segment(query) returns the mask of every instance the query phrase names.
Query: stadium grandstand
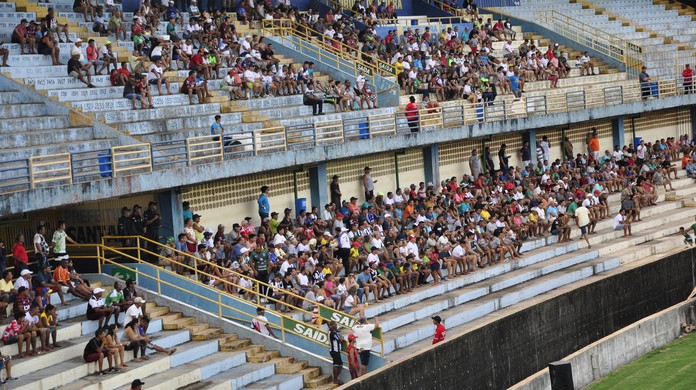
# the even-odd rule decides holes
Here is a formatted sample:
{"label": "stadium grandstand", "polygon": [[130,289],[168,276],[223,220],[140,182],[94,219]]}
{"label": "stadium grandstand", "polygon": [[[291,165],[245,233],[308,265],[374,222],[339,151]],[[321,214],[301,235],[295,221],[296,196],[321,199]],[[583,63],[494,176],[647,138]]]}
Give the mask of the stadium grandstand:
{"label": "stadium grandstand", "polygon": [[[601,338],[680,301],[694,288],[690,273],[675,258],[690,252],[696,230],[696,116],[694,88],[696,10],[686,3],[669,0],[268,0],[163,0],[0,0],[0,264],[1,382],[14,389],[278,389],[507,388]],[[632,276],[636,286],[615,285],[601,302],[588,293],[575,300],[566,297],[631,272],[675,263],[650,280]],[[557,311],[525,315],[564,298]],[[650,294],[663,282],[669,292]],[[623,308],[608,310],[615,299]]]}

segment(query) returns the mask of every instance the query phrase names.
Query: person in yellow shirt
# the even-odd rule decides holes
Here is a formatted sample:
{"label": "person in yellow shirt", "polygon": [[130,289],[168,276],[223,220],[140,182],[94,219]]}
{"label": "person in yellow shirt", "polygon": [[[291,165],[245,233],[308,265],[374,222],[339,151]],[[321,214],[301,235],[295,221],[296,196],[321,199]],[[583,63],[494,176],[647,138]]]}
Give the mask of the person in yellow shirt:
{"label": "person in yellow shirt", "polygon": [[38,327],[41,329],[48,329],[47,334],[46,342],[49,343],[49,338],[53,340],[52,346],[49,344],[49,349],[59,348],[60,347],[57,343],[57,327],[58,325],[57,320],[56,307],[51,304],[47,304],[44,311],[40,316]]}
{"label": "person in yellow shirt", "polygon": [[482,218],[486,221],[490,221],[489,220],[491,216],[490,212],[486,209],[485,208],[481,210],[480,214]]}

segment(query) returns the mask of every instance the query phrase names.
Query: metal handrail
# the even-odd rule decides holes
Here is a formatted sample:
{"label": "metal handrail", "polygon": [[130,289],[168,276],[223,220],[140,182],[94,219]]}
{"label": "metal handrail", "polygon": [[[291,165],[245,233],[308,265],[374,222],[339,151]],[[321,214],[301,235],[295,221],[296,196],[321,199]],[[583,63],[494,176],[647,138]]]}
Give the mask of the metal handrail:
{"label": "metal handrail", "polygon": [[[482,102],[474,104],[464,101],[450,101],[441,103],[441,107],[433,113],[419,111],[419,122],[430,131],[480,123],[582,110],[587,108],[635,102],[643,99],[683,95],[685,91],[682,78],[655,81],[659,94],[642,96],[641,86],[635,79],[619,85],[599,86],[582,86],[585,104],[581,104],[577,92],[558,93],[551,90],[545,95],[513,99],[508,95],[496,100],[494,104],[501,107],[489,108]],[[259,129],[246,133],[224,135],[222,141],[223,155],[215,154],[215,161],[228,160],[244,156],[283,152],[290,148],[316,147],[318,141],[329,142],[321,136],[327,131],[320,124],[318,128],[312,123],[307,124],[279,126]],[[94,179],[107,178],[109,173],[128,175],[150,172],[154,169],[165,169],[179,163],[189,165],[197,159],[192,160],[185,140],[122,146],[111,148],[111,169],[104,172],[94,172]],[[399,108],[396,112],[371,115],[336,120],[330,131],[330,141],[342,143],[354,140],[408,132],[409,128],[403,109]],[[34,165],[20,166],[26,160],[14,160],[20,167],[0,167],[0,172],[26,170],[28,175],[18,175],[0,179],[0,194],[7,194],[37,188],[51,163],[40,163],[50,156],[33,157]],[[48,184],[55,185],[84,181],[88,176],[74,175],[79,167],[72,169],[67,168],[71,161],[71,153],[59,155],[65,168],[60,168],[62,181],[53,177]],[[93,168],[105,163],[85,164]],[[78,158],[72,161],[86,162],[87,159]],[[213,136],[200,137],[212,141]]]}
{"label": "metal handrail", "polygon": [[[136,247],[120,247],[122,251],[136,250],[137,256],[127,255],[128,258],[142,263],[147,263],[142,258],[142,253],[159,258],[160,254],[147,249],[148,244],[153,245],[159,252],[164,247],[178,255],[183,256],[193,262],[193,267],[185,263],[169,260],[181,267],[188,270],[198,280],[201,276],[214,277],[216,276],[200,270],[197,266],[202,264],[222,272],[229,273],[241,278],[245,276],[240,273],[221,266],[214,262],[199,258],[142,236],[103,236],[101,247],[117,250],[104,244],[110,240],[135,239]],[[222,282],[239,290],[248,292],[256,298],[255,303],[249,300],[245,302],[264,309],[279,316],[284,316],[281,312],[266,308],[261,302],[262,290],[275,288],[271,285],[263,281],[255,280],[255,284],[253,289],[246,288],[223,278]],[[322,308],[329,313],[327,320],[339,318],[339,326],[349,328],[358,321],[356,317],[326,306]],[[265,299],[270,303],[288,307],[308,315],[314,314],[298,306],[278,300],[271,295],[266,295]],[[295,299],[315,306],[320,303],[308,300],[303,296],[294,293],[290,291],[284,291],[283,293],[291,296]],[[183,277],[172,271],[164,271],[182,278]],[[227,295],[236,299],[238,298],[228,294]],[[383,343],[381,337],[379,342]]]}

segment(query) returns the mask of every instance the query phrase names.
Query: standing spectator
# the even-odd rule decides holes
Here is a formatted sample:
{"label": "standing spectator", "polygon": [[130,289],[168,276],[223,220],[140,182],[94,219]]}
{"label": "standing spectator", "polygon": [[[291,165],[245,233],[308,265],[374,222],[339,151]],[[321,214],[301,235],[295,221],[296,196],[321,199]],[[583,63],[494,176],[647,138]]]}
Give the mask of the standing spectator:
{"label": "standing spectator", "polygon": [[[269,265],[270,256],[268,252],[265,248],[262,242],[257,242],[255,250],[249,255],[250,262],[252,267],[256,272],[257,280],[268,285],[269,281]],[[266,295],[270,293],[266,285],[262,286],[260,284],[259,289],[266,290],[261,294]]]}
{"label": "standing spectator", "polygon": [[377,181],[372,178],[371,172],[371,168],[367,165],[364,169],[364,173],[362,176],[362,182],[364,190],[365,200],[368,201],[372,200],[374,197],[374,185]]}
{"label": "standing spectator", "polygon": [[[7,266],[7,249],[5,245],[4,241],[0,240],[0,271],[3,275],[4,274]],[[1,289],[0,291],[0,295],[2,293]]]}
{"label": "standing spectator", "polygon": [[471,153],[471,155],[469,159],[469,166],[471,174],[474,180],[476,180],[480,174],[481,172],[481,162],[479,157],[477,153],[477,149],[473,149]]}
{"label": "standing spectator", "polygon": [[342,194],[340,188],[339,180],[339,176],[335,174],[332,178],[332,182],[330,183],[331,201],[337,208],[341,207],[341,200]]}
{"label": "standing spectator", "polygon": [[570,140],[569,137],[566,136],[564,141],[563,146],[564,153],[566,160],[573,160],[575,156],[574,157],[573,150],[573,145]]}
{"label": "standing spectator", "polygon": [[25,270],[28,268],[28,257],[24,243],[25,239],[23,234],[20,233],[16,236],[12,251],[15,268],[17,272]]}
{"label": "standing spectator", "polygon": [[62,220],[58,220],[58,229],[53,234],[52,242],[54,246],[54,253],[56,261],[60,261],[69,259],[66,248],[66,241],[67,241],[74,245],[79,244],[65,233],[66,226],[66,222]]}
{"label": "standing spectator", "polygon": [[432,316],[433,323],[436,327],[433,339],[432,344],[436,344],[442,341],[444,341],[446,334],[446,329],[444,325],[442,323],[441,317],[436,315],[437,316]]}
{"label": "standing spectator", "polygon": [[360,368],[359,355],[356,346],[356,342],[357,336],[352,333],[348,335],[348,345],[347,349],[349,370],[351,375],[351,379],[357,379],[360,375]]}
{"label": "standing spectator", "polygon": [[341,352],[342,337],[335,321],[330,321],[328,325],[330,330],[329,334],[330,350],[330,355],[332,359],[333,371],[333,384],[339,384],[339,380],[338,378],[341,372],[343,363],[342,359]]}
{"label": "standing spectator", "polygon": [[412,133],[415,133],[419,131],[419,114],[418,105],[416,104],[416,100],[414,96],[409,96],[409,102],[406,106],[405,111],[405,116],[407,120],[409,126]]}
{"label": "standing spectator", "polygon": [[508,169],[508,165],[509,157],[511,156],[506,155],[506,145],[504,142],[500,147],[498,154],[500,170],[505,173],[507,173]]}
{"label": "standing spectator", "polygon": [[685,68],[682,72],[684,91],[685,94],[691,94],[693,90],[693,69],[690,68],[690,64],[685,64]]}
{"label": "standing spectator", "polygon": [[647,67],[643,66],[639,75],[639,79],[641,90],[641,95],[644,101],[652,94],[652,85],[650,77],[647,71]]}
{"label": "standing spectator", "polygon": [[39,225],[37,228],[37,232],[34,237],[34,246],[35,256],[37,263],[39,269],[43,269],[45,265],[49,265],[48,261],[49,245],[45,239],[46,229],[44,225]]}
{"label": "standing spectator", "polygon": [[544,161],[550,163],[551,161],[550,150],[551,144],[550,146],[550,141],[548,140],[548,136],[544,136],[542,137],[541,146],[543,153]]}
{"label": "standing spectator", "polygon": [[303,99],[303,104],[307,106],[312,106],[312,111],[314,116],[324,115],[323,110],[323,99],[322,99],[315,95],[314,84],[315,83],[311,82],[307,84]]}
{"label": "standing spectator", "polygon": [[262,224],[265,219],[269,217],[270,211],[270,205],[268,197],[268,193],[269,187],[265,185],[260,188],[260,194],[257,200],[258,206],[258,213],[260,217]]}
{"label": "standing spectator", "polygon": [[357,337],[356,348],[358,349],[361,366],[361,376],[367,375],[367,367],[369,363],[372,345],[372,331],[379,327],[379,321],[375,318],[375,324],[368,324],[367,320],[364,316],[359,319],[359,324],[353,325],[352,330],[353,334]]}
{"label": "standing spectator", "polygon": [[589,240],[588,234],[588,230],[592,224],[592,220],[590,214],[590,210],[584,206],[580,206],[574,211],[576,222],[581,231],[581,235],[585,240],[588,246],[588,249],[592,249]]}
{"label": "standing spectator", "polygon": [[524,141],[523,146],[520,150],[520,155],[522,160],[523,166],[526,169],[531,163],[531,152],[529,146],[529,141]]}

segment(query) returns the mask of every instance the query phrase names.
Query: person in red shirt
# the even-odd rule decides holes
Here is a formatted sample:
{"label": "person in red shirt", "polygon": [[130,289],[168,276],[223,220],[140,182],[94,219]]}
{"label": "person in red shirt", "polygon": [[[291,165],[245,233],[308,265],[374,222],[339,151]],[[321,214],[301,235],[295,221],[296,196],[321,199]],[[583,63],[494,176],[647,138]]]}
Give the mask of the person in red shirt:
{"label": "person in red shirt", "polygon": [[409,96],[409,102],[406,106],[405,111],[405,115],[412,133],[415,133],[419,131],[419,127],[418,125],[419,119],[418,106],[414,96]]}
{"label": "person in red shirt", "polygon": [[128,81],[130,77],[130,72],[128,69],[128,63],[122,62],[120,69],[112,71],[110,74],[110,79],[112,86],[125,86]]}
{"label": "person in red shirt", "polygon": [[348,334],[348,344],[347,349],[349,369],[352,379],[357,379],[360,375],[360,366],[358,354],[356,347],[356,342],[357,336],[354,334]]}
{"label": "person in red shirt", "polygon": [[446,334],[446,330],[445,326],[441,323],[442,321],[440,316],[434,316],[430,318],[433,320],[433,324],[437,326],[436,327],[433,339],[432,344],[436,344],[442,341],[444,341]]}
{"label": "person in red shirt", "polygon": [[685,68],[682,72],[684,91],[685,94],[691,94],[693,90],[693,69],[691,69],[689,64],[685,64]]}
{"label": "person in red shirt", "polygon": [[25,239],[23,234],[18,234],[16,237],[15,242],[12,249],[14,262],[16,271],[19,272],[24,269],[28,268],[28,256],[24,245]]}

